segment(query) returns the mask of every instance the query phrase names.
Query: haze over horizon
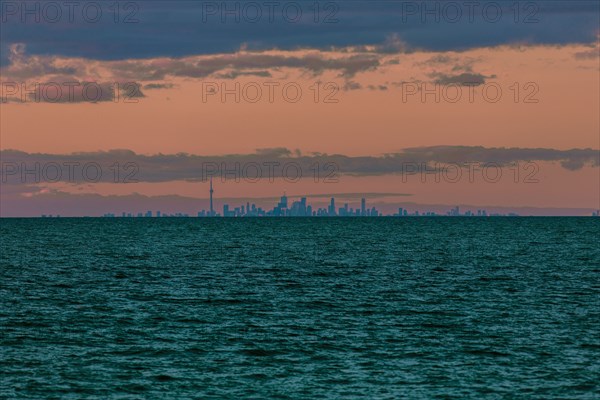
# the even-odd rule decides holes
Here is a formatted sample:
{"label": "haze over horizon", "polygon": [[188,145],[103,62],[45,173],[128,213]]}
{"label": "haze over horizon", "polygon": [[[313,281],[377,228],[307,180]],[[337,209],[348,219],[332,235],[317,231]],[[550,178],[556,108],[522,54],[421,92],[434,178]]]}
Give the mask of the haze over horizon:
{"label": "haze over horizon", "polygon": [[[0,45],[0,146],[2,161],[1,216],[29,215],[43,205],[40,213],[56,214],[59,208],[86,215],[98,207],[84,196],[99,195],[105,203],[137,193],[150,197],[177,196],[199,198],[204,190],[198,177],[209,163],[224,164],[242,177],[251,162],[301,163],[301,178],[292,183],[283,179],[233,182],[228,180],[222,195],[231,198],[277,197],[286,189],[307,194],[357,192],[356,188],[372,193],[394,191],[410,193],[416,204],[468,204],[503,207],[534,207],[554,214],[553,209],[576,209],[583,214],[600,208],[600,90],[599,31],[594,5],[584,1],[541,1],[512,7],[501,2],[487,2],[487,8],[459,9],[461,17],[443,3],[433,2],[428,12],[417,2],[321,2],[320,9],[303,2],[288,2],[286,11],[263,9],[260,20],[253,20],[248,7],[230,1],[231,13],[210,2],[139,2],[117,14],[105,8],[97,21],[75,9],[71,21],[65,9],[58,22],[50,21],[50,11],[40,6],[39,15],[3,4]],[[101,178],[69,178],[69,167],[47,164],[58,161],[101,165]],[[421,169],[443,168],[439,182],[431,173],[422,179]],[[377,21],[378,30],[364,28],[368,21]],[[477,163],[476,177],[470,177],[469,165]],[[264,179],[268,169],[258,171]]]}

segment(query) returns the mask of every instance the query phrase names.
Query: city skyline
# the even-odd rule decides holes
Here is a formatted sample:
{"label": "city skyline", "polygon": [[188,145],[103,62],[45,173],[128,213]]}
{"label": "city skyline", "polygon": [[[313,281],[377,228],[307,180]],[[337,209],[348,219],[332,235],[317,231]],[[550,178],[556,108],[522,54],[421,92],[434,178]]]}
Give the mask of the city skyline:
{"label": "city skyline", "polygon": [[[360,200],[360,206],[355,209],[349,206],[350,202],[345,202],[342,207],[336,208],[336,197],[331,197],[327,207],[320,207],[313,210],[313,206],[307,203],[307,196],[294,196],[299,199],[291,202],[289,207],[289,198],[285,192],[280,198],[278,203],[271,209],[264,209],[249,201],[231,209],[229,203],[222,203],[222,214],[214,210],[214,191],[212,176],[209,181],[209,210],[201,209],[195,216],[200,218],[221,217],[227,218],[244,217],[418,217],[449,216],[456,217],[460,216],[471,217],[516,217],[521,216],[514,212],[503,213],[489,212],[484,208],[479,208],[475,211],[467,210],[461,213],[460,206],[454,206],[444,213],[427,210],[421,210],[414,208],[410,211],[403,207],[398,207],[397,213],[381,213],[375,206],[367,208],[367,200],[364,196]],[[124,211],[119,215],[115,213],[105,213],[101,217],[195,217],[187,213],[178,212],[174,213],[166,213],[148,210],[149,211],[133,213]],[[594,217],[600,216],[600,210],[594,210],[590,215]],[[41,214],[41,217],[52,217],[52,215]]]}
{"label": "city skyline", "polygon": [[[292,3],[305,8],[298,22],[279,12],[259,21],[250,21],[235,1],[223,16],[218,10],[202,8],[211,2],[140,2],[138,10],[103,9],[98,21],[64,9],[59,21],[49,21],[41,5],[32,5],[30,10],[19,9],[20,2],[3,2],[0,44],[0,158],[4,164],[0,195],[0,216],[106,213],[117,208],[192,213],[193,198],[198,196],[203,163],[226,164],[226,171],[256,163],[300,164],[302,177],[292,189],[299,194],[403,192],[426,210],[428,204],[471,205],[494,212],[528,214],[519,208],[537,209],[536,214],[588,215],[600,207],[600,41],[596,2],[541,1],[534,11],[527,2],[488,2],[498,19],[462,3],[420,2],[326,2],[335,9],[314,8],[315,3]],[[220,189],[220,198],[275,197],[290,187],[288,182],[258,183],[243,181]],[[460,165],[461,179],[455,179],[456,167],[441,177],[441,182],[409,172],[420,169],[435,170],[437,163]],[[76,165],[75,174],[87,173],[92,179],[69,180],[70,167],[62,169],[63,178],[57,178],[54,163]],[[476,171],[475,180],[470,181],[471,164],[492,165]],[[449,19],[448,8],[458,7],[463,18]],[[373,199],[386,215],[394,212],[381,206],[391,198]],[[323,183],[331,174],[340,178],[332,187]],[[31,182],[38,162],[42,179]],[[311,182],[316,163],[320,185]],[[365,29],[374,20],[379,29]],[[270,166],[260,171],[266,177]]]}

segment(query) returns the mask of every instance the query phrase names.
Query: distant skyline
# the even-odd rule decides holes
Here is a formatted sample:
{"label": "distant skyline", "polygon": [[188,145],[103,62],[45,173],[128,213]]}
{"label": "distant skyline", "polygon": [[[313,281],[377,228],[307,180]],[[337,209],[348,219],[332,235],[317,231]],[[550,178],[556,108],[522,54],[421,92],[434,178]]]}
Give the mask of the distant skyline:
{"label": "distant skyline", "polygon": [[[198,211],[196,216],[203,218],[221,217],[225,218],[248,217],[383,217],[387,216],[400,217],[441,216],[466,216],[470,217],[507,216],[519,216],[513,212],[505,214],[489,212],[483,208],[476,211],[467,210],[461,213],[459,206],[453,207],[444,214],[430,210],[424,211],[415,210],[411,211],[402,207],[398,208],[396,213],[383,213],[374,206],[367,204],[367,200],[364,196],[360,200],[360,205],[355,208],[348,202],[341,204],[332,195],[326,207],[318,207],[308,203],[306,195],[295,200],[287,196],[285,192],[274,206],[265,208],[258,206],[253,202],[248,201],[244,204],[236,205],[222,202],[222,214],[214,209],[214,194],[213,181],[211,177],[209,189],[209,208]],[[145,212],[136,212],[106,213],[101,216],[106,217],[192,217],[187,213],[178,212],[172,213],[165,213],[159,210],[155,212],[149,210]],[[598,216],[599,211],[594,211],[592,216]],[[52,217],[52,215],[41,214],[41,217]]]}
{"label": "distant skyline", "polygon": [[307,197],[319,204],[331,196],[353,203],[364,197],[385,213],[395,212],[396,207],[441,212],[458,205],[466,209],[489,209],[499,213],[515,212],[522,215],[589,215],[598,208],[600,191],[591,190],[598,181],[597,151],[589,149],[561,151],[549,149],[510,149],[444,146],[433,148],[416,148],[377,157],[349,157],[344,155],[306,154],[280,149],[265,150],[246,155],[203,156],[185,155],[142,155],[127,151],[63,154],[43,154],[2,151],[0,155],[1,216],[38,216],[42,214],[83,215],[100,215],[124,210],[135,213],[146,209],[195,214],[200,207],[209,208],[209,178],[213,178],[218,189],[214,207],[218,210],[222,203],[253,202],[265,207],[285,191],[292,197]]}
{"label": "distant skyline", "polygon": [[[48,21],[47,14],[21,13],[20,2],[2,3],[0,46],[0,158],[3,176],[0,185],[0,216],[115,212],[115,203],[132,212],[151,204],[162,209],[193,213],[192,202],[205,197],[206,163],[232,168],[237,163],[299,163],[303,177],[286,181],[279,170],[273,180],[219,182],[221,198],[274,198],[284,191],[312,196],[340,193],[402,193],[398,198],[377,195],[371,200],[382,210],[402,204],[460,206],[501,210],[536,209],[541,214],[583,215],[600,208],[600,4],[592,1],[536,1],[532,2],[481,2],[481,9],[462,9],[460,21],[452,21],[445,2],[429,2],[429,11],[420,9],[425,2],[364,1],[328,2],[297,2],[303,13],[296,22],[278,10],[272,20],[250,21],[240,5],[232,14],[208,7],[207,2],[173,1],[132,2],[138,6],[118,13],[106,8],[98,22],[76,11],[73,20]],[[95,162],[101,167],[99,179],[63,179],[53,179],[52,162],[79,162],[93,178]],[[454,182],[448,174],[438,183],[430,174],[422,179],[420,171],[450,165],[460,165],[461,178]],[[43,178],[32,183],[36,172],[21,174],[34,168],[37,161]],[[475,179],[468,180],[470,162],[478,165]],[[316,162],[319,174],[315,182],[312,169]],[[497,20],[488,10],[497,10]]]}
{"label": "distant skyline", "polygon": [[[312,195],[289,195],[285,192],[281,197],[265,198],[224,198],[214,197],[213,185],[209,185],[207,198],[189,198],[178,196],[162,196],[146,197],[138,194],[106,197],[97,195],[88,195],[72,196],[72,199],[57,199],[45,198],[45,194],[32,201],[33,208],[25,208],[14,214],[4,213],[1,217],[192,217],[391,217],[440,216],[460,216],[479,217],[502,216],[600,216],[600,209],[572,208],[560,208],[481,206],[469,204],[452,205],[444,204],[422,204],[407,202],[382,201],[382,199],[395,199],[409,195],[401,193],[345,193]],[[78,207],[73,201],[81,201],[89,207]]]}

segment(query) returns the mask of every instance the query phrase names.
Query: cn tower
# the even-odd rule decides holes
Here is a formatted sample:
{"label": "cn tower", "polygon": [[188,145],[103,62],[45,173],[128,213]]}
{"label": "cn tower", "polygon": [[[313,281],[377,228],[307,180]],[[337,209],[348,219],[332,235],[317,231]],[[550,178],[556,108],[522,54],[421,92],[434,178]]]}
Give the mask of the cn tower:
{"label": "cn tower", "polygon": [[211,217],[214,216],[213,201],[213,194],[214,190],[213,189],[212,177],[211,175],[210,186],[210,215]]}

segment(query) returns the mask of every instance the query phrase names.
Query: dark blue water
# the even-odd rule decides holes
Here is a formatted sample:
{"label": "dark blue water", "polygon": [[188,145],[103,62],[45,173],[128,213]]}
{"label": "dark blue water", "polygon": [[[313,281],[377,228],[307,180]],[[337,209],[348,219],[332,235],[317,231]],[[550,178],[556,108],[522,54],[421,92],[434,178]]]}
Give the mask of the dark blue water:
{"label": "dark blue water", "polygon": [[600,398],[600,219],[585,218],[521,218],[191,219],[0,219],[0,398],[227,398],[284,399],[511,398]]}

